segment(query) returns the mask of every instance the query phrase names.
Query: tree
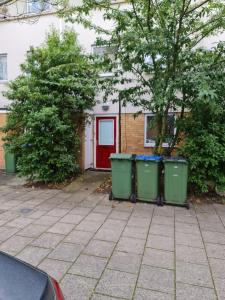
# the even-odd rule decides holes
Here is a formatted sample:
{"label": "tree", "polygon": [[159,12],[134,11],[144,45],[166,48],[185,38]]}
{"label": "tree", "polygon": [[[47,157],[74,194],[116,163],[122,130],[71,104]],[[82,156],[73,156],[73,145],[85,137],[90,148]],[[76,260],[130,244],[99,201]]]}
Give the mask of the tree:
{"label": "tree", "polygon": [[78,171],[78,160],[80,156],[79,149],[79,137],[83,122],[84,110],[92,108],[95,104],[95,92],[97,88],[98,77],[92,62],[89,57],[85,56],[77,43],[76,34],[72,31],[65,31],[61,36],[54,30],[47,38],[45,44],[41,47],[35,48],[31,47],[25,62],[21,67],[22,74],[9,84],[9,89],[6,95],[12,102],[7,123],[3,131],[8,134],[5,139],[10,149],[15,152],[18,158],[17,167],[19,171],[20,175],[27,176],[29,180],[34,180],[48,182],[59,182],[63,181]]}
{"label": "tree", "polygon": [[[180,136],[180,121],[183,117],[186,108],[193,99],[193,95],[189,92],[187,79],[194,74],[190,71],[194,68],[193,59],[200,43],[206,38],[223,31],[225,27],[225,5],[223,0],[200,0],[196,1],[186,0],[127,0],[128,5],[120,7],[120,3],[113,6],[110,0],[84,0],[82,5],[73,7],[62,15],[69,21],[79,22],[90,28],[95,29],[98,34],[97,45],[105,45],[115,48],[114,58],[106,57],[103,64],[106,68],[114,71],[115,76],[104,85],[105,97],[115,97],[113,101],[121,101],[125,106],[128,101],[136,106],[140,106],[143,110],[151,110],[155,115],[156,125],[158,134],[155,149],[156,153],[163,154],[164,150],[162,146],[167,136],[167,117],[170,110],[180,111],[176,121],[177,132],[170,140],[166,154],[170,154],[178,141]],[[100,27],[92,23],[90,15],[93,10],[102,11],[105,20],[112,21],[114,25],[112,29]]]}

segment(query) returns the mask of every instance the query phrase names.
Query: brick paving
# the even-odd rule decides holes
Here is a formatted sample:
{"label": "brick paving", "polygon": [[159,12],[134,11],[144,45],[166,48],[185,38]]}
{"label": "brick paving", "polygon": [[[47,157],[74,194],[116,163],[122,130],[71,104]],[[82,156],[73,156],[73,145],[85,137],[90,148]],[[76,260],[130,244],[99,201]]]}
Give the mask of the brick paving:
{"label": "brick paving", "polygon": [[141,203],[133,204],[126,202],[110,202],[107,195],[91,193],[90,189],[83,188],[77,192],[70,192],[55,190],[26,189],[20,186],[11,186],[1,185],[0,190],[0,250],[4,251],[46,271],[59,281],[66,299],[93,300],[133,299],[138,300],[202,300],[225,299],[225,206],[217,204],[211,205],[204,204],[193,207],[189,210],[185,208],[168,206],[158,207],[154,205]]}

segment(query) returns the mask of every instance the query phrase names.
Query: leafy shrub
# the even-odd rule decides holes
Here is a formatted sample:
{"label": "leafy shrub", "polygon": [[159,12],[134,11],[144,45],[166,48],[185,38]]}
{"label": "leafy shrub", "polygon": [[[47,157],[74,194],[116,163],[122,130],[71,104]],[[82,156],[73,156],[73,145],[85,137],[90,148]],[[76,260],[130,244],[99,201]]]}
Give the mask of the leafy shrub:
{"label": "leafy shrub", "polygon": [[184,143],[180,151],[180,153],[188,158],[189,162],[189,180],[198,192],[207,192],[211,189],[223,187],[225,186],[225,99],[223,93],[225,87],[222,79],[218,76],[216,80],[211,82],[212,87],[215,89],[215,93],[207,93],[199,95],[199,97],[192,105],[191,113],[184,119],[183,124],[184,133],[185,133]]}
{"label": "leafy shrub", "polygon": [[91,109],[95,103],[94,99],[97,82],[97,74],[93,65],[89,58],[82,53],[82,49],[78,46],[75,33],[71,31],[66,31],[60,36],[54,29],[48,36],[45,44],[41,47],[35,48],[31,48],[27,55],[25,63],[21,66],[22,74],[10,83],[8,92],[5,94],[12,102],[7,123],[3,131],[7,133],[6,142],[18,157],[17,166],[20,175],[25,176],[32,180],[48,182],[61,182],[71,176],[79,170],[78,160],[80,155],[79,151],[80,147],[80,142],[79,138],[83,122],[84,109]]}

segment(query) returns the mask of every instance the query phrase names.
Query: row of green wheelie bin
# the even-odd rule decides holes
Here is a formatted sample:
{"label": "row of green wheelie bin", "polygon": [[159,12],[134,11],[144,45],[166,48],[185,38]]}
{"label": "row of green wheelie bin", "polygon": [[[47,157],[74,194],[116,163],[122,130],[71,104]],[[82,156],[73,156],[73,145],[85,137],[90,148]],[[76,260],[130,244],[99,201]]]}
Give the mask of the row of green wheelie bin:
{"label": "row of green wheelie bin", "polygon": [[110,200],[117,199],[128,199],[132,202],[141,201],[155,203],[162,206],[164,203],[185,206],[189,208],[187,200],[187,189],[188,167],[187,161],[183,158],[177,157],[164,158],[160,156],[139,155],[123,154],[112,154],[110,158],[111,159],[112,181],[112,190],[109,198]]}

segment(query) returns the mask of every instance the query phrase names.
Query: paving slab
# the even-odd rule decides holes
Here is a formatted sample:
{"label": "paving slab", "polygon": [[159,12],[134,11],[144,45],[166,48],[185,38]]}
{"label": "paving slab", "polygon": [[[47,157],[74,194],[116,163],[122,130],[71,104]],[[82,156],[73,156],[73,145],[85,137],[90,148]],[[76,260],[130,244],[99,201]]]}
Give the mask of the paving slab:
{"label": "paving slab", "polygon": [[23,229],[17,232],[17,235],[19,235],[27,237],[37,238],[39,236],[49,228],[48,226],[44,226],[35,224],[31,224],[29,225]]}
{"label": "paving slab", "polygon": [[127,226],[126,226],[124,230],[122,235],[126,237],[130,237],[140,239],[144,239],[146,240],[148,232],[148,228],[143,227]]}
{"label": "paving slab", "polygon": [[0,242],[2,242],[6,240],[15,234],[19,229],[17,228],[3,226],[1,227],[0,228]]}
{"label": "paving slab", "polygon": [[95,235],[94,238],[100,240],[116,242],[119,240],[122,230],[117,228],[114,229],[100,228]]}
{"label": "paving slab", "polygon": [[179,282],[196,285],[208,287],[213,288],[213,284],[209,266],[194,264],[187,263],[185,262],[177,261],[176,266],[176,281]]}
{"label": "paving slab", "polygon": [[116,250],[119,251],[130,253],[141,254],[144,252],[145,240],[141,239],[138,239],[126,237],[121,237],[117,245]]}
{"label": "paving slab", "polygon": [[74,262],[80,254],[84,247],[78,244],[62,243],[60,243],[48,256],[49,258],[54,259],[66,261],[70,262]]}
{"label": "paving slab", "polygon": [[91,298],[91,300],[113,300],[117,299],[118,300],[118,298],[116,298],[108,296],[95,293]]}
{"label": "paving slab", "polygon": [[174,295],[160,292],[158,291],[153,291],[145,289],[137,288],[135,293],[134,300],[174,300]]}
{"label": "paving slab", "polygon": [[46,272],[51,276],[55,278],[56,280],[60,281],[65,274],[66,274],[72,263],[63,261],[55,260],[47,258],[45,258],[38,266],[38,268]]}
{"label": "paving slab", "polygon": [[216,300],[217,298],[215,291],[212,289],[204,287],[190,285],[181,283],[177,283],[176,290],[176,299],[179,300],[198,300],[202,299],[209,300]]}
{"label": "paving slab", "polygon": [[214,278],[214,281],[216,290],[218,297],[219,300],[224,300],[225,298],[225,279],[221,278]]}
{"label": "paving slab", "polygon": [[110,257],[114,249],[115,245],[115,243],[106,241],[96,240],[92,240],[87,246],[83,252],[85,254],[97,256],[104,257]]}
{"label": "paving slab", "polygon": [[138,274],[140,268],[142,256],[137,254],[115,251],[111,257],[109,262],[107,268],[120,271],[123,272]]}
{"label": "paving slab", "polygon": [[51,226],[57,222],[60,218],[61,217],[51,216],[44,215],[42,216],[41,217],[36,219],[33,223],[36,224],[42,225]]}
{"label": "paving slab", "polygon": [[71,214],[69,214],[65,215],[61,220],[60,218],[60,222],[72,224],[76,225],[80,223],[84,218],[84,216]]}
{"label": "paving slab", "polygon": [[215,244],[205,243],[206,250],[208,257],[212,258],[225,259],[225,245]]}
{"label": "paving slab", "polygon": [[131,217],[130,218],[127,224],[128,226],[137,227],[143,227],[148,229],[150,224],[150,221],[152,221],[148,218],[142,218],[133,216]]}
{"label": "paving slab", "polygon": [[183,245],[176,245],[176,257],[177,261],[182,261],[192,263],[208,265],[208,262],[206,254],[205,249],[191,247]]}
{"label": "paving slab", "polygon": [[61,287],[63,291],[65,299],[68,300],[88,300],[92,294],[92,293],[97,282],[97,280],[95,279],[78,276],[70,274],[67,274],[63,279],[61,283]]}
{"label": "paving slab", "polygon": [[100,278],[103,271],[104,270],[107,263],[108,259],[100,257],[93,256],[87,255],[80,255],[78,259],[76,261],[72,266],[68,272],[76,275],[80,275],[86,277],[94,278],[98,279]]}
{"label": "paving slab", "polygon": [[159,249],[146,248],[144,254],[142,263],[145,265],[148,265],[161,268],[170,269],[174,269],[174,253],[169,251],[157,250]]}
{"label": "paving slab", "polygon": [[174,235],[174,228],[170,226],[166,225],[153,224],[150,226],[150,230],[149,233],[153,235],[159,235],[161,236],[172,237],[173,239]]}
{"label": "paving slab", "polygon": [[17,218],[7,223],[7,226],[11,227],[22,228],[26,227],[26,226],[32,222],[32,220],[28,218],[20,217],[18,218]]}
{"label": "paving slab", "polygon": [[36,266],[48,255],[51,250],[49,249],[37,247],[29,246],[28,246],[22,250],[16,257],[34,266]]}
{"label": "paving slab", "polygon": [[168,237],[157,235],[151,235],[151,233],[148,237],[146,247],[154,248],[156,249],[170,251],[174,251],[174,239],[170,237]]}
{"label": "paving slab", "polygon": [[137,277],[138,276],[133,274],[111,270],[106,269],[98,284],[96,288],[96,292],[111,296],[114,296],[120,298],[128,299],[132,299],[132,297],[134,290]]}
{"label": "paving slab", "polygon": [[61,240],[62,240],[66,237],[64,235],[51,233],[44,233],[35,240],[32,243],[33,247],[34,246],[46,248],[55,248]]}
{"label": "paving slab", "polygon": [[202,232],[203,238],[205,243],[211,243],[225,245],[225,234],[220,232],[204,231],[203,229]]}
{"label": "paving slab", "polygon": [[[62,217],[66,215],[70,210],[69,209],[57,208],[57,207],[53,209],[47,213],[47,215],[59,217]],[[55,199],[52,200],[55,201]],[[61,200],[60,201],[61,203]]]}
{"label": "paving slab", "polygon": [[175,240],[176,244],[188,246],[193,247],[200,248],[204,248],[203,242],[200,233],[199,235],[187,233],[176,232],[176,235]]}
{"label": "paving slab", "polygon": [[68,234],[74,229],[75,225],[73,224],[59,222],[53,225],[53,226],[49,228],[47,232],[61,234],[67,235]]}
{"label": "paving slab", "polygon": [[94,234],[94,233],[84,231],[74,230],[68,235],[67,235],[64,241],[69,243],[73,243],[83,245],[87,245],[88,243],[91,239]]}
{"label": "paving slab", "polygon": [[13,253],[11,254],[17,253],[22,250],[25,246],[32,242],[33,239],[28,237],[16,236],[12,236],[6,241],[0,245],[0,249],[1,251],[5,251],[8,253]]}
{"label": "paving slab", "polygon": [[175,290],[174,281],[174,272],[170,270],[158,268],[150,266],[142,265],[137,285],[139,288],[150,289],[171,294],[174,294],[174,288]]}
{"label": "paving slab", "polygon": [[225,279],[225,260],[221,259],[210,258],[209,260],[213,276],[219,278]]}
{"label": "paving slab", "polygon": [[173,217],[163,216],[154,215],[152,219],[152,224],[165,225],[169,226],[174,227],[174,219]]}
{"label": "paving slab", "polygon": [[103,220],[101,221],[92,221],[86,220],[84,219],[80,224],[76,226],[76,229],[79,230],[91,232],[95,233],[93,232],[95,232],[99,229],[103,222]]}

